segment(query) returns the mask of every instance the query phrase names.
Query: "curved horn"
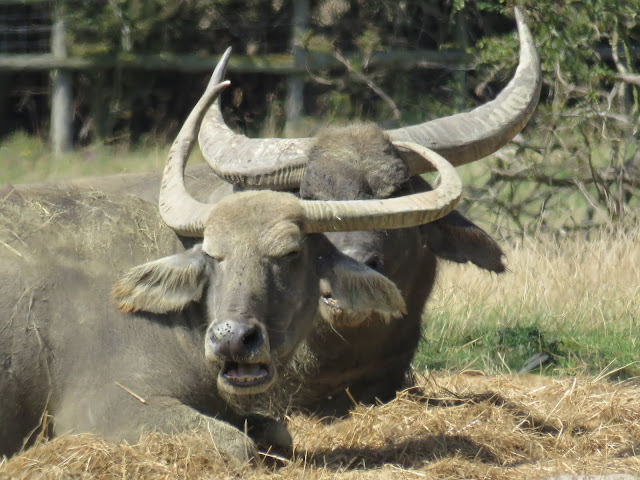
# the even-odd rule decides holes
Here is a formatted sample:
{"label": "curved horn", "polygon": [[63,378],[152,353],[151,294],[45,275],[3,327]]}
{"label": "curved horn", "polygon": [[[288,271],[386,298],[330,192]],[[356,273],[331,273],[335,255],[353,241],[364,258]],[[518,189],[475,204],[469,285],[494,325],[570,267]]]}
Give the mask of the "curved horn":
{"label": "curved horn", "polygon": [[[218,99],[205,115],[199,134],[199,145],[205,159],[216,175],[227,181],[244,188],[285,190],[299,187],[307,161],[308,153],[313,143],[311,138],[291,139],[270,138],[266,139],[254,139],[232,132],[223,119]],[[222,56],[213,74],[219,83],[224,75],[231,51],[229,47]]]}
{"label": "curved horn", "polygon": [[436,168],[441,176],[440,185],[434,190],[405,196],[386,199],[339,201],[318,201],[300,200],[305,216],[305,232],[316,232],[368,230],[406,228],[428,223],[442,217],[454,209],[461,197],[462,185],[455,168],[439,154],[419,145],[409,142],[393,142],[400,151],[411,151]]}
{"label": "curved horn", "polygon": [[[471,111],[411,126],[387,131],[391,141],[409,141],[425,146],[449,159],[456,166],[477,160],[494,152],[513,138],[526,124],[536,107],[541,87],[540,63],[532,36],[519,9],[515,7],[515,13],[520,39],[520,54],[519,65],[513,78],[505,88],[494,100]],[[313,141],[309,138],[289,139],[250,139],[243,135],[234,133],[224,122],[218,101],[205,116],[199,137],[200,148],[208,164],[218,176],[243,188],[293,189],[299,186]],[[414,153],[406,152],[403,156],[414,173],[422,173],[413,170],[412,164],[424,165]],[[221,73],[222,78],[230,50],[226,50]]]}
{"label": "curved horn", "polygon": [[[540,63],[533,38],[520,10],[516,6],[515,13],[520,40],[520,54],[518,67],[513,78],[495,99],[469,112],[457,114],[416,125],[387,131],[391,141],[412,141],[436,151],[448,159],[453,165],[458,166],[480,159],[494,152],[512,139],[527,123],[536,107],[542,83],[540,69]],[[404,159],[411,165],[413,154]]]}
{"label": "curved horn", "polygon": [[205,92],[190,113],[179,132],[169,152],[163,175],[159,196],[159,209],[164,222],[177,233],[186,236],[203,236],[205,223],[211,212],[212,205],[202,203],[194,199],[186,190],[184,180],[184,170],[196,138],[198,128],[208,107],[230,83],[217,81],[216,68]]}

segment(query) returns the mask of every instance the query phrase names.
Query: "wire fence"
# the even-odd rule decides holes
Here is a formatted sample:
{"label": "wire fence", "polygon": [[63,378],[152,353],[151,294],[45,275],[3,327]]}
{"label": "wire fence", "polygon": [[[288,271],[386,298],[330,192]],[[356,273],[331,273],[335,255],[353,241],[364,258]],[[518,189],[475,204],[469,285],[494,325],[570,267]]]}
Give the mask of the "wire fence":
{"label": "wire fence", "polygon": [[[410,68],[464,70],[468,56],[461,50],[414,49],[371,51],[363,61],[358,53],[346,51],[333,55],[329,52],[303,50],[298,42],[306,33],[306,27],[312,16],[309,12],[310,0],[294,0],[288,12],[274,10],[276,3],[260,2],[269,6],[271,17],[245,12],[248,19],[240,16],[241,10],[223,11],[214,1],[198,3],[196,8],[202,16],[194,23],[193,16],[183,14],[178,21],[157,22],[158,8],[153,26],[145,30],[142,15],[131,12],[131,5],[113,0],[88,0],[84,2],[53,0],[0,0],[0,87],[4,80],[5,92],[0,88],[0,114],[7,96],[20,97],[22,103],[29,102],[40,119],[48,109],[50,138],[54,152],[67,149],[76,132],[92,131],[97,138],[112,138],[120,124],[126,124],[136,99],[132,92],[147,96],[158,95],[149,89],[149,81],[133,78],[142,72],[152,72],[158,82],[165,76],[179,72],[190,75],[210,72],[215,65],[224,46],[234,45],[234,53],[228,66],[228,74],[264,74],[286,80],[285,127],[297,124],[304,107],[304,81],[314,79],[315,72],[333,70],[353,73],[353,65],[365,64],[372,69]],[[36,100],[28,83],[39,75],[35,83],[41,92],[43,82],[49,82],[49,93]],[[18,75],[22,84],[6,88],[7,79]],[[159,5],[163,3],[139,2],[140,6]],[[103,98],[106,108],[91,98]],[[65,139],[56,140],[56,131]],[[47,120],[38,120],[39,125],[46,125]],[[84,82],[82,91],[77,88],[80,82]],[[0,118],[0,135],[4,127]],[[109,92],[109,84],[116,86]]]}
{"label": "wire fence", "polygon": [[44,53],[50,51],[51,47],[52,20],[49,0],[38,2],[23,3],[0,1],[0,53],[11,54]]}

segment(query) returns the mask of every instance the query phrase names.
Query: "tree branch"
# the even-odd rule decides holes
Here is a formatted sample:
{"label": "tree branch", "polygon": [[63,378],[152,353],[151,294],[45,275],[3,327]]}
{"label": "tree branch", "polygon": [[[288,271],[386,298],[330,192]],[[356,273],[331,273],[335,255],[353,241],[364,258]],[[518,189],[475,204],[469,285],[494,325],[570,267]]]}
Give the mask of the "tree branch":
{"label": "tree branch", "polygon": [[381,98],[387,103],[389,104],[393,112],[393,119],[399,119],[401,115],[400,111],[394,101],[370,80],[370,79],[360,72],[354,69],[350,62],[337,51],[334,53],[334,57],[344,65],[350,73],[354,75],[359,80],[368,86]]}

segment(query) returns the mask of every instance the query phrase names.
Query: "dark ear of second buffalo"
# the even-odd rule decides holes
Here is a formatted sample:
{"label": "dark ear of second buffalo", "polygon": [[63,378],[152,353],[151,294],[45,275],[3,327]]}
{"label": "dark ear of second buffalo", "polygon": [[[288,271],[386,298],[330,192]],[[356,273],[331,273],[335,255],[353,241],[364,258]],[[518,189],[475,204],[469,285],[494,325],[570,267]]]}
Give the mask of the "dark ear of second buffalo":
{"label": "dark ear of second buffalo", "polygon": [[499,245],[482,229],[467,219],[457,211],[453,211],[444,217],[434,222],[422,226],[421,231],[424,242],[435,255],[444,259],[460,263],[471,262],[480,268],[501,274],[506,268],[503,262],[505,256]]}

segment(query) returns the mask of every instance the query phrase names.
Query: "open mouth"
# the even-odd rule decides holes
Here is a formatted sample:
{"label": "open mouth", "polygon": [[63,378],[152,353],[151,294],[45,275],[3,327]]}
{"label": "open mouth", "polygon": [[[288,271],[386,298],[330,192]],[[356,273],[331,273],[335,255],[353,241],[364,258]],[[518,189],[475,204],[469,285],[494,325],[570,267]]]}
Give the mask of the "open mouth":
{"label": "open mouth", "polygon": [[263,363],[243,363],[228,361],[224,363],[221,375],[226,382],[231,385],[242,388],[256,386],[268,382],[272,375],[268,365]]}

